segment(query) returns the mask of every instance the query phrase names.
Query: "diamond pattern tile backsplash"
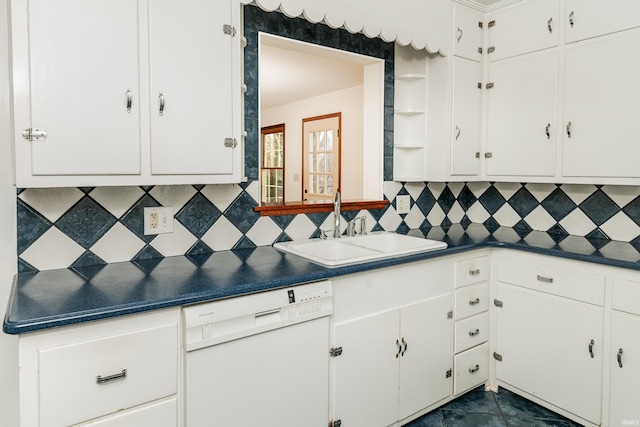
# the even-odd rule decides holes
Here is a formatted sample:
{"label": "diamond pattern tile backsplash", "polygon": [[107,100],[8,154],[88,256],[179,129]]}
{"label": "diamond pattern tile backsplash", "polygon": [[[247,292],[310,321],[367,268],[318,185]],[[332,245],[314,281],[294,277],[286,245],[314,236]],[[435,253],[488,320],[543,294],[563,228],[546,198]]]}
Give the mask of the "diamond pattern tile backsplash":
{"label": "diamond pattern tile backsplash", "polygon": [[[253,209],[259,196],[258,181],[239,185],[232,185],[26,189],[19,189],[17,199],[18,269],[22,272],[105,264],[110,263],[269,245],[278,241],[306,239],[319,236],[321,230],[332,230],[332,213],[290,215],[274,217],[260,217]],[[342,231],[348,220],[365,214],[368,230],[406,232],[411,229],[460,223],[465,227],[472,223],[482,223],[488,228],[503,226],[516,228],[522,235],[534,230],[548,232],[557,242],[567,235],[573,235],[629,242],[640,251],[640,186],[564,185],[474,182],[470,183],[404,183],[388,181],[384,183],[384,195],[391,202],[385,209],[357,212],[343,212]],[[174,233],[152,236],[143,235],[143,207],[160,205],[174,207]],[[400,215],[395,210],[395,196],[408,194],[411,200],[409,213]]]}

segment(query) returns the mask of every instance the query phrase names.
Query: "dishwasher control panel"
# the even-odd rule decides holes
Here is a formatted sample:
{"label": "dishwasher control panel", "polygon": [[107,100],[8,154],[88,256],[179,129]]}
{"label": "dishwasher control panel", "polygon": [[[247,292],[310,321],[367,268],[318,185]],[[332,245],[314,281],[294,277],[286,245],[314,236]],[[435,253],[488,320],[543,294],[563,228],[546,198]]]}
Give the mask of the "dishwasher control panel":
{"label": "dishwasher control panel", "polygon": [[333,311],[333,295],[331,282],[326,280],[291,287],[184,307],[183,312],[185,350],[189,351],[292,325],[314,319],[331,315]]}

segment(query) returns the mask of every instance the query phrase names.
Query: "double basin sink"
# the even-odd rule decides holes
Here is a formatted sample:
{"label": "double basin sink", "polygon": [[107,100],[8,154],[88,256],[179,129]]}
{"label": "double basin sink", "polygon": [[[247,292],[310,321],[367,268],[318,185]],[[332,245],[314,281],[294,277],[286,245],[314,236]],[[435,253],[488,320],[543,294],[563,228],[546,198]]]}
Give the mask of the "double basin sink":
{"label": "double basin sink", "polygon": [[274,248],[284,252],[295,254],[327,267],[335,267],[355,264],[365,262],[392,258],[447,248],[447,243],[428,239],[389,232],[375,232],[365,235],[359,235],[351,237],[342,237],[338,239],[315,239],[274,243]]}

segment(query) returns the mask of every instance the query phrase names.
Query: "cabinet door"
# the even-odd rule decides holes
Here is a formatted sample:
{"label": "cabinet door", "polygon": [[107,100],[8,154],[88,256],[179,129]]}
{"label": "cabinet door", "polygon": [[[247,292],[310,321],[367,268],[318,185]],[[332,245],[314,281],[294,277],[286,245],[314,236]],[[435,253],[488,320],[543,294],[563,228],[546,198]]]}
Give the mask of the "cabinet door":
{"label": "cabinet door", "polygon": [[401,345],[399,339],[399,331],[400,313],[398,309],[394,309],[336,325],[334,331],[334,344],[343,348],[342,354],[334,359],[333,404],[334,420],[340,419],[345,426],[387,426],[398,420],[398,370]]}
{"label": "cabinet door", "polygon": [[403,419],[416,412],[449,396],[452,389],[452,378],[446,375],[447,371],[452,368],[451,346],[452,328],[452,321],[447,315],[452,306],[452,296],[448,294],[443,296],[423,301],[401,308],[401,341],[403,348],[400,359],[400,376],[399,419]]}
{"label": "cabinet door", "polygon": [[565,32],[566,43],[568,43],[610,33],[640,26],[640,3],[636,0],[567,0],[565,23],[566,21]]}
{"label": "cabinet door", "polygon": [[456,57],[453,61],[454,74],[453,109],[453,136],[451,142],[451,175],[469,175],[473,176],[479,174],[480,160],[477,156],[481,150],[481,117],[482,91],[477,87],[482,81],[482,66],[478,63]]}
{"label": "cabinet door", "polygon": [[482,29],[479,24],[483,21],[482,15],[455,5],[455,17],[456,29],[454,47],[454,55],[476,61],[482,61],[482,54],[478,49],[483,46],[482,33]]}
{"label": "cabinet door", "polygon": [[496,308],[497,324],[496,351],[504,360],[496,362],[496,378],[598,425],[601,419],[603,327],[603,308],[498,282],[496,298],[503,302],[503,308]]}
{"label": "cabinet door", "polygon": [[[12,6],[14,44],[13,48],[17,175],[19,179],[23,175],[79,175],[140,174],[140,101],[138,60],[139,50],[138,2],[128,0],[61,0],[57,1],[37,0],[18,0]],[[47,140],[27,142],[22,138],[22,128],[40,128],[47,132]],[[131,100],[131,109],[127,104],[128,95]]]}
{"label": "cabinet door", "polygon": [[640,155],[640,107],[638,103],[640,96],[640,33],[636,33],[610,37],[606,39],[596,39],[590,43],[569,49],[565,52],[565,80],[562,175],[567,176],[610,177],[640,177],[637,160]]}
{"label": "cabinet door", "polygon": [[488,20],[489,42],[489,59],[494,61],[522,54],[558,46],[559,0],[536,0],[490,16]]}
{"label": "cabinet door", "polygon": [[186,0],[179,2],[171,0],[154,0],[149,2],[150,83],[151,145],[151,174],[228,174],[239,173],[234,167],[234,148],[225,147],[225,138],[239,138],[233,131],[234,91],[240,91],[240,86],[228,83],[238,81],[233,73],[232,48],[235,38],[223,32],[223,25],[232,23],[231,1]]}
{"label": "cabinet door", "polygon": [[487,175],[492,176],[551,176],[555,175],[556,151],[556,117],[558,56],[556,52],[548,52],[518,58],[491,65],[489,70],[490,80],[495,86],[488,91],[488,146]]}
{"label": "cabinet door", "polygon": [[[611,372],[610,419],[609,426],[616,426],[628,424],[633,425],[633,421],[637,422],[639,417],[638,408],[638,385],[640,381],[640,317],[625,315],[614,312],[612,316],[611,348],[612,353]],[[618,352],[622,350],[620,357],[621,367],[618,362]]]}

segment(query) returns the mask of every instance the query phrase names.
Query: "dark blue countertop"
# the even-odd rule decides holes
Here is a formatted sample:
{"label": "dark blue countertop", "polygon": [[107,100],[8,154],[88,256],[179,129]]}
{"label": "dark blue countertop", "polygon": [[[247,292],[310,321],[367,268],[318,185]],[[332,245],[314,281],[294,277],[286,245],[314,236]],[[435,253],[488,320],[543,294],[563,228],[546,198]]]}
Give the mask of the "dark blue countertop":
{"label": "dark blue countertop", "polygon": [[619,267],[640,270],[640,252],[630,243],[585,238],[576,236],[554,235],[543,232],[525,232],[503,227],[490,230],[479,224],[473,224],[465,228],[459,225],[448,227],[434,227],[423,230],[412,230],[408,233],[447,242],[449,248],[428,253],[335,268],[326,268],[294,255],[282,253],[270,247],[217,252],[194,256],[182,256],[134,262],[126,262],[80,268],[51,270],[34,273],[16,274],[4,321],[3,330],[10,335],[152,310],[232,297],[384,267],[489,247],[504,247]]}

